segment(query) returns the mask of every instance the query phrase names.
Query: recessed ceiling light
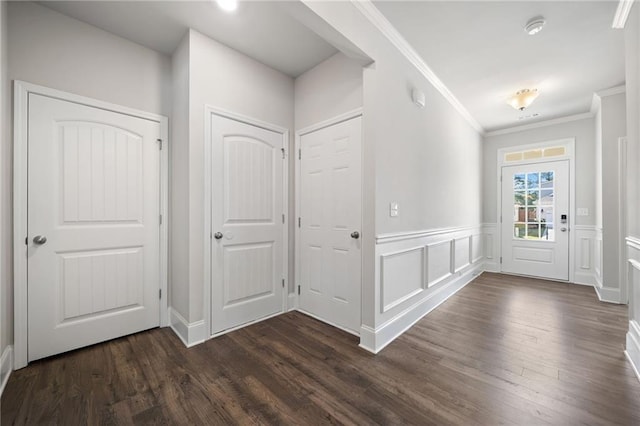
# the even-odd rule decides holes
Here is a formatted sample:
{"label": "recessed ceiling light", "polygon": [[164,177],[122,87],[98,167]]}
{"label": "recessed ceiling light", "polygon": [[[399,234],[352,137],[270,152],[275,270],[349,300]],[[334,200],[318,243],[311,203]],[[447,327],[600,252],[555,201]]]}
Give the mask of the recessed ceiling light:
{"label": "recessed ceiling light", "polygon": [[532,18],[528,21],[524,28],[524,30],[527,34],[531,36],[536,34],[540,32],[543,28],[545,26],[546,22],[544,18],[540,16]]}
{"label": "recessed ceiling light", "polygon": [[231,12],[236,10],[238,6],[238,1],[236,0],[216,0],[217,3],[220,8],[226,11]]}

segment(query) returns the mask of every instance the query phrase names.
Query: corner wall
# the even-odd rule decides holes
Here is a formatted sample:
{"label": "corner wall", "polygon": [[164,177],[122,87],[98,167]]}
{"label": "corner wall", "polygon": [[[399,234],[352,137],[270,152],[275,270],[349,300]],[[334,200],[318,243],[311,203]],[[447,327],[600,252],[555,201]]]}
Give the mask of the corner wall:
{"label": "corner wall", "polygon": [[[363,77],[363,219],[362,235],[363,265],[361,346],[372,352],[380,350],[432,309],[468,282],[481,267],[478,256],[481,210],[481,137],[425,76],[395,47],[379,26],[356,4],[349,2],[322,2],[304,1],[305,5],[376,62],[365,67]],[[425,92],[426,106],[423,110],[412,103],[411,94],[413,87]],[[399,217],[389,217],[389,202],[399,203]]]}

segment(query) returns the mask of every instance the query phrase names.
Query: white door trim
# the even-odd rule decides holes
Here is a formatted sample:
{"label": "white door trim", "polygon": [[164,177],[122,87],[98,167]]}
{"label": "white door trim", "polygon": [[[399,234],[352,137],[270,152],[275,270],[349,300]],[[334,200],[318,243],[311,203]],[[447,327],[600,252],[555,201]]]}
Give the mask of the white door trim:
{"label": "white door trim", "polygon": [[[576,234],[575,229],[576,225],[575,192],[576,185],[575,172],[575,138],[565,138],[563,139],[553,140],[530,144],[506,147],[497,150],[497,198],[497,230],[498,236],[500,257],[503,258],[502,235],[502,223],[501,219],[502,203],[502,188],[501,175],[503,166],[539,163],[562,160],[568,160],[569,164],[569,193],[570,191],[569,204],[570,219],[569,228],[569,282],[575,282],[575,239]],[[540,148],[554,147],[555,146],[564,146],[566,150],[565,156],[550,157],[509,162],[504,162],[504,157],[507,152],[524,151]],[[499,266],[500,271],[502,271],[502,264],[500,261]]]}
{"label": "white door trim", "polygon": [[[301,137],[307,134],[363,115],[363,108],[361,107],[306,127],[295,132],[295,177],[296,181],[295,190],[295,221],[297,221],[301,214],[301,194],[300,190],[301,174],[300,154],[301,144]],[[299,309],[298,290],[300,279],[300,263],[301,257],[300,246],[301,248],[300,240],[301,236],[299,226],[294,225],[295,233],[295,251],[294,255],[295,277],[293,297],[289,299],[288,310]],[[361,223],[363,223],[362,217],[360,217]],[[362,148],[361,155],[364,150]]]}
{"label": "white door trim", "polygon": [[[212,166],[212,148],[210,143],[211,137],[211,114],[237,121],[281,134],[285,151],[285,158],[283,162],[283,210],[285,214],[285,220],[283,226],[283,273],[285,277],[285,290],[287,290],[289,281],[288,270],[288,235],[289,219],[288,215],[289,159],[289,130],[285,128],[221,108],[205,104],[204,109],[204,229],[204,276],[203,283],[204,287],[203,308],[205,332],[205,340],[214,337],[211,332],[212,311],[211,302],[212,273],[211,268],[212,244]],[[282,311],[278,314],[285,312],[288,291],[283,291]],[[237,328],[232,328],[216,334],[216,336],[227,333]],[[248,325],[244,323],[241,327]]]}
{"label": "white door trim", "polygon": [[168,118],[163,116],[53,89],[17,80],[14,83],[14,96],[13,181],[14,283],[14,369],[24,368],[28,363],[28,318],[27,279],[27,253],[25,239],[27,235],[28,145],[28,95],[32,93],[148,120],[160,123],[161,138],[164,143],[161,153],[160,168],[160,210],[163,220],[160,229],[160,287],[162,294],[160,305],[160,327],[168,326],[168,292],[167,288],[168,264]]}
{"label": "white door trim", "polygon": [[618,138],[618,175],[619,225],[618,235],[620,240],[619,249],[619,270],[620,298],[619,303],[624,304],[629,304],[629,292],[628,265],[626,253],[627,245],[624,236],[627,236],[627,180],[627,170],[628,166],[627,159],[627,152],[628,140],[626,136]]}

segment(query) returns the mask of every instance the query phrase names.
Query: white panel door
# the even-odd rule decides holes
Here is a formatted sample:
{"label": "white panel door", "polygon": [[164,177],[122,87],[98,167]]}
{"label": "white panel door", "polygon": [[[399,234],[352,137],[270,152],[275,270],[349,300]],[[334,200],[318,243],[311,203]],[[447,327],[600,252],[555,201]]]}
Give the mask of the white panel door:
{"label": "white panel door", "polygon": [[212,114],[211,118],[212,170],[212,260],[211,333],[215,334],[283,311],[284,306],[283,289],[284,270],[283,244],[284,236],[283,169],[286,161],[282,158],[283,138],[281,134],[231,119]]}
{"label": "white panel door", "polygon": [[359,237],[361,219],[361,116],[353,119],[301,136],[300,185],[300,247],[299,251],[300,285],[299,305],[302,310],[320,319],[359,334],[361,303],[361,241]]}
{"label": "white panel door", "polygon": [[157,140],[160,136],[160,123],[34,94],[29,94],[28,141],[28,359],[33,360],[158,326],[159,322],[160,254],[159,248],[160,228],[160,155]]}
{"label": "white panel door", "polygon": [[569,280],[569,231],[570,226],[569,197],[569,165],[567,160],[550,162],[502,167],[502,272],[562,280]]}

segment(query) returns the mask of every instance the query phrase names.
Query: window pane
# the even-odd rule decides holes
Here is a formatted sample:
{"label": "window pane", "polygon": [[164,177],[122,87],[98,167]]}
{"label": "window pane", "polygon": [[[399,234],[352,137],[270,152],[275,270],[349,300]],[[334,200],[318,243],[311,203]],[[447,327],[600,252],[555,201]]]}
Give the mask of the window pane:
{"label": "window pane", "polygon": [[541,223],[541,239],[542,239],[550,241],[554,241],[554,233],[553,224],[551,223]]}
{"label": "window pane", "polygon": [[517,189],[525,189],[525,174],[515,174],[514,177],[514,188]]}
{"label": "window pane", "polygon": [[527,210],[527,222],[538,222],[537,212],[537,208],[535,207],[528,207]]}
{"label": "window pane", "polygon": [[537,173],[528,173],[527,176],[527,188],[530,189],[536,189],[538,188],[539,178],[539,174]]}
{"label": "window pane", "polygon": [[525,238],[525,224],[514,224],[514,237],[517,238]]}
{"label": "window pane", "polygon": [[540,207],[540,211],[539,216],[541,221],[549,223],[553,222],[553,207],[551,206],[546,206],[544,207]]}
{"label": "window pane", "polygon": [[525,196],[525,192],[523,191],[515,191],[514,194],[514,204],[517,206],[524,206],[526,203]]}
{"label": "window pane", "polygon": [[544,189],[540,191],[540,199],[538,204],[543,205],[548,205],[552,206],[553,205],[554,197],[554,191],[553,189],[549,190]]}
{"label": "window pane", "polygon": [[526,220],[526,208],[517,206],[514,209],[514,222],[525,222]]}
{"label": "window pane", "polygon": [[527,238],[532,239],[539,239],[539,230],[540,228],[538,224],[533,224],[529,223],[531,224],[527,224]]}
{"label": "window pane", "polygon": [[553,188],[554,172],[541,172],[540,175],[540,187],[543,188]]}
{"label": "window pane", "polygon": [[533,191],[527,191],[527,204],[530,205],[534,205],[538,204],[539,196],[539,191],[535,190]]}

